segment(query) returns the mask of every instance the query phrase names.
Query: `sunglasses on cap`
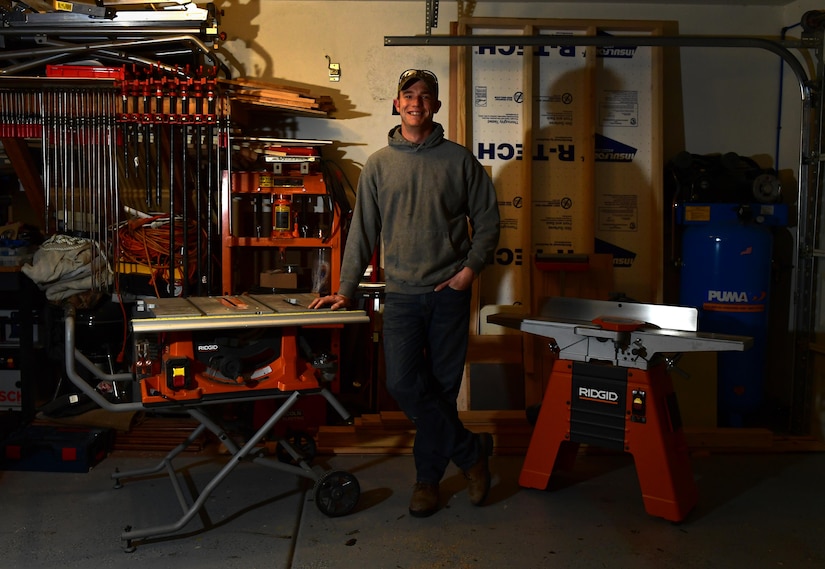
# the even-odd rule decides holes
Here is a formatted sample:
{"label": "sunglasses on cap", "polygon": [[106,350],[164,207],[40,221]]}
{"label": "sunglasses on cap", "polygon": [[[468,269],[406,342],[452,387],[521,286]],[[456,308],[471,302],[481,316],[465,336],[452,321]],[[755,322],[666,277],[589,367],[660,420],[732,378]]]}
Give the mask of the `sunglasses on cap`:
{"label": "sunglasses on cap", "polygon": [[425,82],[432,92],[436,99],[438,98],[438,80],[435,74],[428,70],[412,69],[408,69],[400,75],[398,83],[398,92],[400,92],[406,88],[408,84],[414,80],[419,79]]}

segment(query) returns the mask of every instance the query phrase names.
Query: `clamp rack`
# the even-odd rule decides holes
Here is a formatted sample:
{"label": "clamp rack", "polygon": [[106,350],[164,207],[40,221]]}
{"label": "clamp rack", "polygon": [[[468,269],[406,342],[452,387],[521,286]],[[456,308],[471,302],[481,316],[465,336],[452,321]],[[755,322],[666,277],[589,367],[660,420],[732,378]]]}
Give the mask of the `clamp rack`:
{"label": "clamp rack", "polygon": [[[369,318],[363,310],[308,309],[307,305],[316,295],[267,294],[214,297],[166,298],[139,301],[129,326],[134,345],[134,369],[128,373],[105,374],[75,347],[75,314],[70,307],[65,314],[66,373],[74,385],[105,409],[122,412],[147,410],[187,414],[199,423],[188,438],[167,454],[154,468],[112,473],[118,489],[122,480],[167,471],[182,509],[182,517],[168,524],[138,529],[127,526],[121,534],[125,551],[134,551],[135,541],[173,534],[184,527],[205,504],[210,494],[240,462],[246,461],[314,480],[315,503],[321,512],[331,517],[347,515],[356,506],[361,489],[356,478],[348,472],[335,470],[325,472],[308,464],[311,458],[303,447],[297,448],[284,438],[277,442],[286,453],[277,460],[265,456],[259,444],[302,396],[321,395],[345,422],[352,417],[323,383],[332,375],[329,359],[306,356],[301,349],[300,328],[366,322]],[[172,461],[207,430],[211,431],[232,455],[226,464],[199,493],[193,503],[188,504]],[[223,427],[204,412],[205,406],[229,402],[281,399],[281,404],[242,445],[232,440]],[[114,392],[132,393],[134,401],[115,402],[105,397],[77,372],[76,361],[99,380],[121,386]],[[250,335],[261,341],[239,348],[237,341]]]}

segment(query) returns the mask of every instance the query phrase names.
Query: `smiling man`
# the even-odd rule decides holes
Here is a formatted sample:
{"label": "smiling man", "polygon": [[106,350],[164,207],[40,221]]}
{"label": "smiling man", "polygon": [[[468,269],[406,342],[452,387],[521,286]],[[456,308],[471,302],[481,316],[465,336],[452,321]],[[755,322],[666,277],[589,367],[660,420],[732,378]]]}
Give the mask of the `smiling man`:
{"label": "smiling man", "polygon": [[466,148],[444,138],[443,127],[433,119],[441,107],[436,76],[428,70],[410,69],[400,75],[394,107],[402,122],[389,131],[388,145],[370,156],[359,178],[354,213],[346,243],[338,293],[316,299],[311,307],[329,306],[333,309],[349,306],[379,240],[382,246],[386,286],[383,327],[387,390],[417,427],[413,451],[417,475],[408,512],[415,517],[426,517],[438,511],[439,485],[451,460],[462,470],[467,480],[470,503],[481,506],[488,496],[491,478],[488,463],[493,444],[490,433],[472,434],[460,421],[456,403],[462,378],[468,342],[472,281],[491,259],[499,237],[499,215],[495,190],[484,168]]}

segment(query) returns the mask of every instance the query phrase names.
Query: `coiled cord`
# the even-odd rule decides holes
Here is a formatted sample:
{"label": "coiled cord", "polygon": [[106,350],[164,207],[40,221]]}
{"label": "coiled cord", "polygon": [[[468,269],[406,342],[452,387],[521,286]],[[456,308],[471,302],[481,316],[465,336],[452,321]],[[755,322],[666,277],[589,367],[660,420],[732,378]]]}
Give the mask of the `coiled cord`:
{"label": "coiled cord", "polygon": [[[117,259],[125,263],[131,263],[148,267],[150,274],[150,283],[154,288],[156,296],[160,297],[156,280],[161,279],[173,285],[176,278],[176,271],[181,271],[189,281],[194,277],[198,266],[196,253],[199,234],[198,225],[194,222],[188,222],[184,237],[184,228],[179,217],[174,219],[173,234],[170,236],[170,216],[155,216],[143,218],[132,219],[124,223],[118,228]],[[185,270],[181,270],[184,256],[180,253],[175,254],[175,271],[170,265],[170,252],[173,241],[176,250],[180,251],[185,237],[187,241],[187,265]]]}

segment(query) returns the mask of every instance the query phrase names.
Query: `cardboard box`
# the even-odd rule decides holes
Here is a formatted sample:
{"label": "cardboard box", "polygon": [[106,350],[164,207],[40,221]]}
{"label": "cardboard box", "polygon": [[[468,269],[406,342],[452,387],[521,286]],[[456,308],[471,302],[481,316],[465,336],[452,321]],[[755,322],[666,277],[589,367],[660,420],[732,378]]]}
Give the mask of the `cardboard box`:
{"label": "cardboard box", "polygon": [[260,278],[259,285],[264,288],[287,289],[298,289],[298,273],[287,273],[280,270],[271,270],[269,271],[260,272]]}

